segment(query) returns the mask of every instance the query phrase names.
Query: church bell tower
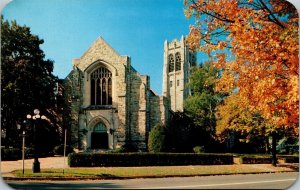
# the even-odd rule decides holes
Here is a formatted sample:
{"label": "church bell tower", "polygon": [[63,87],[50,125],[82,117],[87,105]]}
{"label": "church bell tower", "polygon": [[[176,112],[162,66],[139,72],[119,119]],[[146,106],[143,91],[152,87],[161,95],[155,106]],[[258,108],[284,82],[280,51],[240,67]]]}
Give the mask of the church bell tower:
{"label": "church bell tower", "polygon": [[187,83],[189,82],[189,78],[192,67],[196,65],[196,54],[191,51],[187,46],[183,35],[180,40],[176,39],[170,42],[165,41],[164,46],[164,55],[163,78],[163,95],[169,99],[170,103],[170,109],[175,112],[178,111],[183,112],[183,104],[185,99],[190,95],[190,91],[187,87]]}

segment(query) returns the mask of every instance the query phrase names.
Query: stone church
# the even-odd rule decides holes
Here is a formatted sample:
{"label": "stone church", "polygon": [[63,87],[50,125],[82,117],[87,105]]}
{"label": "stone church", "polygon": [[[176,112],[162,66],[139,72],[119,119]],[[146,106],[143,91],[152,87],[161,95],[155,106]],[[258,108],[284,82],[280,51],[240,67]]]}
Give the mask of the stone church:
{"label": "stone church", "polygon": [[186,45],[184,36],[179,40],[174,40],[171,42],[165,41],[164,48],[163,83],[163,94],[161,97],[153,91],[150,86],[150,76],[139,74],[131,65],[131,60],[129,56],[122,56],[109,45],[103,38],[99,37],[81,57],[73,60],[73,69],[64,81],[65,97],[67,99],[69,114],[64,117],[69,117],[69,129],[71,144],[80,151],[97,150],[112,150],[120,147],[128,143],[143,151],[147,149],[148,135],[152,127],[160,123],[168,125],[172,112],[179,111],[183,111],[183,101],[190,93],[186,87],[190,73],[190,68],[196,64],[196,56],[189,49]]}

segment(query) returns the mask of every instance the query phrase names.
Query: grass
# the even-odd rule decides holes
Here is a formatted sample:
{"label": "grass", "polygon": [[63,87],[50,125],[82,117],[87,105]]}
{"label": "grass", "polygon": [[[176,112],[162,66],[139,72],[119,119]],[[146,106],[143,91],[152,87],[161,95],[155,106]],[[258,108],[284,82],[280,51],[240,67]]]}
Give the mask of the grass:
{"label": "grass", "polygon": [[[32,173],[32,171],[28,169],[25,172],[24,177],[37,177],[35,178],[44,177],[70,177],[103,178],[124,178],[147,177],[157,177],[180,176],[185,176],[208,175],[213,175],[240,174],[244,174],[258,172],[274,172],[283,171],[281,172],[293,171],[292,169],[284,167],[274,167],[268,164],[267,165],[259,165],[259,167],[251,165],[229,165],[207,166],[175,166],[153,167],[117,167],[77,168],[55,169],[42,169],[40,173]],[[22,170],[17,170],[12,173],[17,177],[22,177]]]}

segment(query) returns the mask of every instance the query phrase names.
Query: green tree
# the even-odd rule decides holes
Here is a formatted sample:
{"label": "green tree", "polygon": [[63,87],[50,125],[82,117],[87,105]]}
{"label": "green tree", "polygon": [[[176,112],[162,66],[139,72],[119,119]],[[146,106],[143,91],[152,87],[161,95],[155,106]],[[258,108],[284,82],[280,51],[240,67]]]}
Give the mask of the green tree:
{"label": "green tree", "polygon": [[[27,114],[32,113],[35,108],[39,109],[48,119],[47,121],[44,121],[39,124],[45,126],[44,130],[49,133],[57,128],[57,115],[55,105],[55,90],[57,78],[52,74],[53,70],[53,61],[45,59],[45,55],[39,46],[45,42],[36,35],[31,34],[30,27],[18,25],[16,21],[8,21],[3,19],[1,15],[1,100],[1,125],[2,129],[6,134],[5,142],[6,146],[12,146],[18,144],[16,141],[18,136],[16,129],[17,124],[22,124]],[[28,135],[32,127],[27,126]],[[32,138],[28,138],[28,142],[32,141]]]}
{"label": "green tree", "polygon": [[148,145],[148,151],[151,152],[161,152],[166,151],[166,128],[163,124],[159,124],[152,128],[149,134]]}
{"label": "green tree", "polygon": [[211,62],[206,62],[193,70],[191,75],[189,84],[188,86],[191,90],[192,95],[187,98],[184,103],[184,109],[186,113],[193,121],[194,125],[198,130],[203,139],[202,144],[206,141],[214,136],[215,132],[216,122],[216,118],[215,113],[217,104],[222,100],[225,95],[226,94],[218,93],[214,90],[215,88],[215,84],[219,74],[219,72],[216,68],[212,66]]}
{"label": "green tree", "polygon": [[[199,136],[199,135],[195,136],[195,134],[199,134],[196,130],[192,119],[188,116],[187,116],[185,112],[175,112],[171,114],[170,120],[170,124],[168,128],[167,138],[167,142],[169,150],[169,151],[176,152],[190,152],[192,151],[194,146],[198,144]],[[203,140],[202,138],[199,139]]]}

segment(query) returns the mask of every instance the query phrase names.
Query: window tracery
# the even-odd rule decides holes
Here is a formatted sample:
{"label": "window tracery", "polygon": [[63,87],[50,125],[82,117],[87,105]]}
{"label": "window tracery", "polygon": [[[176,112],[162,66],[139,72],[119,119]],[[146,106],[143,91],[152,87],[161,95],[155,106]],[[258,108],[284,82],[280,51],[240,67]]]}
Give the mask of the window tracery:
{"label": "window tracery", "polygon": [[107,69],[103,67],[100,67],[91,74],[91,105],[112,105],[112,73]]}

